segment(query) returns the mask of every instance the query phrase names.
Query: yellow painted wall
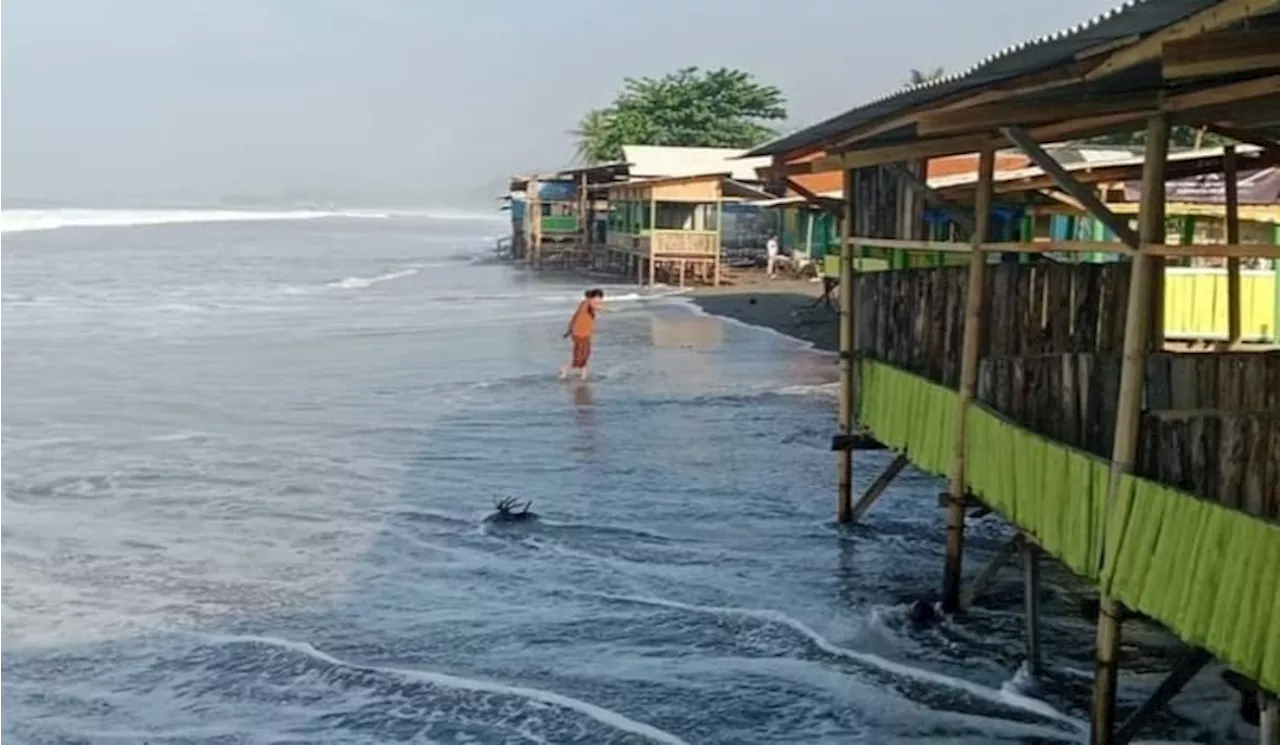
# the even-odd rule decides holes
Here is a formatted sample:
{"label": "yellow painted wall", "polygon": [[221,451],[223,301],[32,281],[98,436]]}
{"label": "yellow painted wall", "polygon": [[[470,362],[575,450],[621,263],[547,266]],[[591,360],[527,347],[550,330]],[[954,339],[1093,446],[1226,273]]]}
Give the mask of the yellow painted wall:
{"label": "yellow painted wall", "polygon": [[[1165,333],[1168,338],[1189,337],[1225,338],[1227,334],[1227,281],[1225,269],[1184,269],[1168,268],[1165,279]],[[1269,270],[1251,271],[1241,271],[1241,329],[1244,339],[1276,338],[1275,295],[1277,291],[1275,273]]]}

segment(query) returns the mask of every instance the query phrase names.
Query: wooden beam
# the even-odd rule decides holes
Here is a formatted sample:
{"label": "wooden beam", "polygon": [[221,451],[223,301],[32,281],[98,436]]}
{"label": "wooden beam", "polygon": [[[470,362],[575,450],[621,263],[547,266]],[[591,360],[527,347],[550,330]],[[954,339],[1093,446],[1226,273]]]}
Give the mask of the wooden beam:
{"label": "wooden beam", "polygon": [[898,164],[890,164],[890,169],[901,178],[910,189],[926,201],[947,212],[955,222],[967,231],[972,232],[975,224],[972,213],[962,206],[948,200],[910,170]]}
{"label": "wooden beam", "polygon": [[907,456],[903,454],[897,454],[886,466],[852,508],[850,522],[856,522],[887,489],[892,482],[910,462]]}
{"label": "wooden beam", "polygon": [[1088,213],[1087,208],[1078,200],[1063,192],[1053,189],[1039,189],[1037,192],[1060,203],[1068,206],[1082,213]]}
{"label": "wooden beam", "polygon": [[1271,75],[1263,77],[1206,88],[1199,90],[1165,97],[1160,104],[1160,110],[1168,113],[1191,112],[1197,109],[1236,104],[1243,101],[1280,95],[1280,75]]}
{"label": "wooden beam", "polygon": [[977,151],[992,144],[993,138],[990,134],[983,133],[954,137],[919,140],[903,144],[864,149],[845,151],[842,155],[843,168],[852,168],[896,162],[920,158],[928,158]]}
{"label": "wooden beam", "polygon": [[818,195],[799,183],[788,178],[785,181],[786,186],[797,192],[809,203],[817,207],[821,210],[838,217],[842,214],[842,208],[833,207],[830,203],[833,200]]}
{"label": "wooden beam", "polygon": [[960,598],[960,611],[966,611],[971,607],[979,594],[990,585],[999,571],[1017,553],[1022,542],[1021,533],[1007,541],[996,554],[963,591]]}
{"label": "wooden beam", "polygon": [[[923,139],[900,144],[861,149],[845,150],[840,154],[827,156],[814,164],[814,170],[837,170],[841,167],[853,168],[923,158],[929,158],[975,152],[987,146],[999,147],[1005,140],[997,134],[977,133],[948,137]],[[1042,141],[1052,141],[1089,137],[1114,131],[1127,124],[1142,121],[1149,114],[1138,112],[1115,113],[1051,124],[1031,129],[1029,134]],[[838,159],[842,166],[833,165]]]}
{"label": "wooden beam", "polygon": [[[1223,169],[1225,201],[1226,243],[1238,245],[1240,228],[1239,220],[1238,170],[1235,145],[1228,145],[1224,148]],[[1241,293],[1240,258],[1230,256],[1227,260],[1227,283],[1228,345],[1238,344],[1241,339]]]}
{"label": "wooden beam", "polygon": [[984,242],[978,249],[985,253],[1093,253],[1100,252],[1127,255],[1133,254],[1136,250],[1122,243],[1090,241],[1034,241],[1030,242]]}
{"label": "wooden beam", "polygon": [[[1122,361],[1114,435],[1108,502],[1104,532],[1123,531],[1124,526],[1111,523],[1118,518],[1113,509],[1124,475],[1132,471],[1137,452],[1145,361],[1151,329],[1152,301],[1156,258],[1139,251],[1132,257],[1123,342]],[[1095,676],[1092,699],[1091,742],[1095,745],[1113,745],[1116,695],[1119,660],[1119,602],[1105,594],[1100,600],[1096,641]],[[1169,126],[1168,117],[1157,115],[1150,118],[1146,133],[1145,168],[1143,176],[1139,235],[1141,244],[1164,243],[1164,169],[1167,158]]]}
{"label": "wooden beam", "polygon": [[[967,415],[975,394],[984,311],[986,256],[978,250],[973,250],[969,263],[959,384],[956,398],[952,458],[948,473],[948,508],[942,604],[944,610],[951,612],[960,610],[966,498]],[[987,145],[980,151],[978,169],[979,184],[975,202],[975,227],[971,239],[975,249],[989,239],[992,186],[996,158],[994,146]]]}
{"label": "wooden beam", "polygon": [[1198,647],[1189,647],[1184,649],[1173,669],[1136,711],[1131,713],[1120,726],[1116,732],[1114,740],[1115,745],[1122,745],[1131,741],[1153,714],[1166,706],[1206,664],[1214,658],[1210,653]]}
{"label": "wooden beam", "polygon": [[1217,135],[1262,148],[1267,156],[1274,158],[1280,158],[1280,141],[1273,138],[1263,133],[1241,128],[1215,123],[1205,124],[1206,130]]}
{"label": "wooden beam", "polygon": [[1276,30],[1271,28],[1255,29],[1220,31],[1165,43],[1162,54],[1162,72],[1166,80],[1196,77],[1222,76],[1248,71],[1280,68],[1280,45],[1277,41]]}
{"label": "wooden beam", "polygon": [[1246,18],[1264,14],[1280,7],[1280,0],[1224,0],[1150,35],[1138,42],[1115,51],[1084,77],[1088,80],[1102,78],[1146,61],[1160,57],[1166,44],[1193,37],[1228,26]]}
{"label": "wooden beam", "polygon": [[1175,257],[1257,258],[1272,259],[1280,259],[1280,246],[1272,244],[1218,244],[1190,244],[1186,246],[1161,244],[1144,245],[1141,250],[1154,256]]}
{"label": "wooden beam", "polygon": [[1139,116],[1153,113],[1160,101],[1157,93],[1143,93],[1135,96],[1061,103],[1040,103],[1013,101],[951,111],[932,112],[924,114],[918,119],[917,130],[921,135],[951,134],[968,131],[989,130],[1010,126],[1023,126],[1064,121],[1074,121],[1088,117],[1125,113]]}
{"label": "wooden beam", "polygon": [[911,240],[901,239],[886,239],[869,237],[851,236],[849,240],[851,245],[856,247],[860,246],[904,250],[935,252],[969,253],[974,249],[970,243],[946,241]]}
{"label": "wooden beam", "polygon": [[1024,129],[1013,127],[1001,129],[1006,137],[1016,145],[1062,189],[1087,208],[1089,213],[1104,224],[1126,244],[1137,247],[1138,238],[1128,226],[1127,222],[1114,215],[1098,197],[1093,190],[1081,184],[1055,159],[1050,155]]}

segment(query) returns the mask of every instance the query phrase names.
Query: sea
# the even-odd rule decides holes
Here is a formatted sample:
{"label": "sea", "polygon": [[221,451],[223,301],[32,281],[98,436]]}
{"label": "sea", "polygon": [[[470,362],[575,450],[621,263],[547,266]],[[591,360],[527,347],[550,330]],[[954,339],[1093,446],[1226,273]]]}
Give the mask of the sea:
{"label": "sea", "polygon": [[[3,742],[36,743],[1025,743],[1081,742],[1086,736],[1094,618],[1078,609],[1084,586],[1046,560],[1043,677],[1025,675],[1021,572],[1007,568],[968,615],[923,624],[908,611],[915,600],[934,601],[941,580],[944,527],[936,479],[908,470],[856,527],[834,525],[834,357],[781,334],[703,314],[689,296],[669,288],[640,289],[599,279],[539,274],[489,259],[505,224],[489,215],[279,210],[5,210],[3,241]],[[1201,674],[1147,733],[1157,741],[1247,742],[1236,699],[1212,670]],[[561,334],[584,288],[606,289],[590,380],[559,382],[555,373],[569,352]],[[1177,646],[1162,633],[1134,624],[1125,625],[1125,704],[1135,703],[1158,682]],[[992,518],[974,521],[967,550],[971,574],[1012,535]],[[494,521],[498,499],[529,502],[536,520]],[[856,478],[864,488],[892,454],[857,453]]]}

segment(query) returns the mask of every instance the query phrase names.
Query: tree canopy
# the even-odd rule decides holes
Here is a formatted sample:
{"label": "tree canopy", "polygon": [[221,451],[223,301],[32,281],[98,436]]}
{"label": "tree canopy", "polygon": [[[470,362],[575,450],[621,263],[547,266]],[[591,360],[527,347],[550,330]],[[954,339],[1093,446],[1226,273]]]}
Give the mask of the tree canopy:
{"label": "tree canopy", "polygon": [[777,87],[761,84],[750,73],[723,68],[705,71],[690,66],[659,78],[625,79],[623,87],[611,105],[587,112],[572,133],[577,139],[577,158],[586,164],[621,159],[623,144],[674,146],[748,148],[762,143],[777,135],[776,131],[761,122],[786,119],[785,99]]}

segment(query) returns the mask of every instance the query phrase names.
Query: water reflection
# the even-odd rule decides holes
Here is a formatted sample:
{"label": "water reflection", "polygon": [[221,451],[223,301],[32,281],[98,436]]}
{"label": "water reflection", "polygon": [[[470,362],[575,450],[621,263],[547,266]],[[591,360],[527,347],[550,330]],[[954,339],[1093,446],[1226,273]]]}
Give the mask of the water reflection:
{"label": "water reflection", "polygon": [[596,454],[595,403],[590,384],[583,381],[572,384],[572,396],[575,412],[576,434],[576,442],[573,447],[574,451],[590,459]]}

